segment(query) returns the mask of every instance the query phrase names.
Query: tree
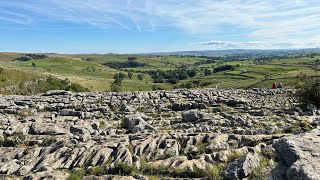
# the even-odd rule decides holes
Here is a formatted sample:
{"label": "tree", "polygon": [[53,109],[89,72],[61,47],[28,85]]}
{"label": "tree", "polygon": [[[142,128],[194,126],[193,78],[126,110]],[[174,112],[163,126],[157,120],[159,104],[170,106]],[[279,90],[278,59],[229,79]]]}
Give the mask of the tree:
{"label": "tree", "polygon": [[195,77],[197,75],[197,71],[194,69],[187,72],[187,74],[191,77]]}
{"label": "tree", "polygon": [[133,75],[133,72],[131,71],[129,71],[127,76],[128,76],[129,79],[132,79]]}
{"label": "tree", "polygon": [[23,56],[23,57],[16,58],[15,60],[22,61],[27,61],[31,60],[31,58]]}
{"label": "tree", "polygon": [[140,80],[144,80],[144,74],[141,74],[141,73],[137,75],[137,78]]}
{"label": "tree", "polygon": [[214,73],[215,73],[223,71],[231,70],[231,71],[235,70],[235,66],[231,65],[221,65],[223,66],[219,66],[215,68],[214,69]]}
{"label": "tree", "polygon": [[118,73],[114,75],[114,79],[121,79],[122,80],[127,77],[126,74],[122,73]]}
{"label": "tree", "polygon": [[82,58],[82,60],[87,61],[93,61],[93,59],[91,58]]}
{"label": "tree", "polygon": [[180,81],[181,80],[184,80],[189,78],[189,76],[186,72],[182,72],[179,76]]}
{"label": "tree", "polygon": [[320,108],[320,78],[315,78],[307,77],[309,78],[304,78],[302,79],[303,85],[298,86],[296,91],[295,96],[300,103],[303,107],[306,107],[312,104],[318,108]]}
{"label": "tree", "polygon": [[116,81],[112,82],[115,84],[121,85],[123,80],[123,79],[118,78],[114,80]]}
{"label": "tree", "polygon": [[111,91],[116,92],[120,92],[122,89],[122,82],[126,76],[126,74],[122,73],[118,73],[114,75],[114,79],[115,79],[113,83],[111,85]]}
{"label": "tree", "polygon": [[36,63],[32,62],[32,66],[35,67],[37,66]]}
{"label": "tree", "polygon": [[189,89],[194,88],[194,84],[191,82],[187,82],[184,86],[184,87]]}
{"label": "tree", "polygon": [[45,55],[33,54],[27,54],[24,56],[27,56],[31,58],[36,60],[39,59],[44,59],[49,57]]}
{"label": "tree", "polygon": [[128,61],[131,62],[137,60],[137,57],[128,57]]}
{"label": "tree", "polygon": [[117,74],[115,75],[115,79],[113,83],[111,85],[111,91],[116,92],[120,92],[122,89],[122,82],[124,78],[121,74],[120,72],[119,74]]}
{"label": "tree", "polygon": [[176,84],[180,81],[179,80],[175,78],[171,78],[167,80],[168,83],[172,84]]}
{"label": "tree", "polygon": [[204,70],[204,75],[207,76],[212,74],[212,71],[207,68]]}
{"label": "tree", "polygon": [[115,92],[119,92],[123,89],[122,88],[121,84],[113,83],[111,85],[111,91]]}

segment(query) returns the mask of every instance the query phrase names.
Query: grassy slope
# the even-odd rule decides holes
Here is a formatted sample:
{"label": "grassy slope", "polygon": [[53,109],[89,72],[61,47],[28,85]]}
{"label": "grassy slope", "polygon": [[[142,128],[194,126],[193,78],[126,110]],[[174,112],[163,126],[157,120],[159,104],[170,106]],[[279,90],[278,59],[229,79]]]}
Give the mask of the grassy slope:
{"label": "grassy slope", "polygon": [[27,82],[38,80],[43,78],[44,77],[33,73],[21,70],[9,68],[4,68],[2,72],[0,74],[0,94],[10,94],[10,89],[14,88],[20,84],[23,84]]}
{"label": "grassy slope", "polygon": [[[313,62],[320,57],[313,58],[306,58],[290,59],[274,60],[269,63],[261,65],[257,65],[251,64],[247,61],[236,61],[223,64],[231,64],[233,65],[238,64],[242,65],[234,71],[220,72],[213,75],[201,78],[203,81],[207,81],[211,79],[216,81],[208,87],[215,87],[218,83],[220,88],[241,88],[260,87],[269,88],[273,82],[281,82],[287,87],[293,87],[297,84],[299,80],[297,77],[300,73],[306,73],[304,74],[315,76],[319,70],[319,66],[300,64],[304,62],[308,63]],[[264,80],[267,75],[269,80]],[[221,83],[222,80],[225,83]]]}
{"label": "grassy slope", "polygon": [[[21,56],[21,55],[13,53],[0,53],[0,66],[8,67],[30,71],[40,74],[50,74],[61,79],[67,78],[73,82],[75,82],[93,91],[110,91],[110,85],[113,81],[113,74],[121,72],[125,72],[107,67],[101,64],[113,61],[126,61],[131,55],[116,55],[112,54],[102,55],[63,55],[53,54],[48,58],[40,60],[34,60],[25,62],[15,61],[11,60]],[[267,87],[271,87],[272,81],[281,82],[288,87],[293,87],[298,81],[297,76],[302,72],[308,75],[317,75],[316,71],[319,71],[319,67],[311,65],[301,64],[302,62],[309,63],[320,57],[310,58],[303,58],[274,60],[266,64],[256,65],[249,60],[245,61],[221,62],[196,66],[197,68],[204,67],[210,68],[225,64],[240,65],[235,71],[228,71],[216,73],[209,76],[205,76],[199,72],[196,77],[180,82],[181,83],[196,80],[211,82],[207,87],[232,88]],[[137,62],[148,64],[144,67],[134,68],[132,70],[141,71],[155,70],[158,69],[165,70],[174,69],[182,65],[186,65],[190,68],[195,68],[193,64],[204,59],[198,58],[190,58],[192,57],[183,58],[168,56],[169,57],[149,56],[138,56]],[[145,75],[145,79],[141,81],[137,79],[137,73],[135,73],[132,79],[126,78],[123,82],[123,91],[151,90],[154,85],[149,75]],[[167,84],[159,84],[167,89],[171,88],[174,86]],[[85,61],[80,59],[90,58],[93,61]],[[36,67],[31,66],[34,61]],[[9,81],[20,81],[13,79]]]}
{"label": "grassy slope", "polygon": [[[48,75],[49,74],[59,78],[63,79],[67,78],[73,82],[79,83],[81,85],[93,91],[110,91],[110,85],[113,81],[113,75],[120,72],[120,71],[104,66],[96,62],[92,62],[84,61],[79,58],[71,58],[70,56],[56,55],[55,56],[40,60],[32,60],[24,62],[18,61],[11,61],[17,56],[4,56],[0,62],[0,66],[13,68],[17,69],[21,69],[27,71],[31,71],[35,73]],[[131,91],[142,89],[143,90],[152,90],[153,85],[151,77],[145,74],[145,80],[143,81],[138,80],[136,72],[132,79],[126,79],[124,82],[125,86],[124,90]],[[36,63],[36,67],[32,67],[32,63]]]}

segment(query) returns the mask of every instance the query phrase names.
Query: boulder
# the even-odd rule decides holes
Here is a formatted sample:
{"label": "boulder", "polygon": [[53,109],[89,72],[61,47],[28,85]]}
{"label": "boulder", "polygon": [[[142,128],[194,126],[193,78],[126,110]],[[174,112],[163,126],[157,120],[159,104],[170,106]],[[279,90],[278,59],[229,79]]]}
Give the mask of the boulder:
{"label": "boulder", "polygon": [[[277,141],[273,146],[275,149],[276,156],[279,157],[280,161],[277,168],[274,170],[270,178],[271,179],[291,179],[312,180],[316,180],[320,179],[320,152],[320,129],[317,129],[310,132],[301,134],[284,137]],[[276,169],[285,169],[280,174]]]}
{"label": "boulder", "polygon": [[126,115],[123,121],[123,127],[126,129],[131,133],[135,133],[146,129],[156,131],[154,127],[147,123],[141,116],[135,115]]}
{"label": "boulder", "polygon": [[85,117],[84,116],[84,112],[72,110],[70,109],[62,109],[60,113],[61,116],[75,116],[81,118]]}
{"label": "boulder", "polygon": [[227,167],[222,173],[222,176],[226,179],[235,180],[239,180],[244,178],[250,175],[255,168],[258,167],[259,163],[261,159],[258,154],[254,153],[247,153],[239,159],[234,162],[230,163]]}
{"label": "boulder", "polygon": [[57,126],[57,125],[49,123],[32,123],[29,130],[29,134],[38,135],[62,135],[67,133],[67,131],[63,128]]}
{"label": "boulder", "polygon": [[191,111],[187,111],[183,113],[182,114],[182,120],[185,122],[191,122],[199,120],[204,117],[203,113],[199,112],[201,111],[195,110],[189,110]]}
{"label": "boulder", "polygon": [[70,127],[70,132],[75,135],[79,136],[79,140],[84,142],[85,141],[89,141],[87,140],[91,139],[90,132],[89,130],[83,127],[73,126]]}

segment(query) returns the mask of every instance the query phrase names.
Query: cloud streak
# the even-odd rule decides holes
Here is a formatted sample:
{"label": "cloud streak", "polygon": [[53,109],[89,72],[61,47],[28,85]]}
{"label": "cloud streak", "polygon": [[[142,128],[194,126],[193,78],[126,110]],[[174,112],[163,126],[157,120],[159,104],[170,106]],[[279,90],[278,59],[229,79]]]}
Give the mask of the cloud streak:
{"label": "cloud streak", "polygon": [[208,42],[197,43],[195,44],[206,46],[212,46],[219,49],[230,49],[241,48],[252,49],[250,48],[258,49],[262,49],[269,48],[275,45],[276,44],[272,44],[263,42],[256,41],[250,42],[242,42],[224,41],[210,41]]}
{"label": "cloud streak", "polygon": [[[113,29],[118,29],[141,32],[148,31],[156,31],[162,28],[175,28],[187,34],[199,35],[208,34],[236,35],[238,33],[225,31],[226,27],[245,31],[245,37],[253,42],[242,43],[241,46],[247,46],[278,47],[277,42],[295,47],[311,44],[319,44],[319,38],[315,39],[316,36],[320,34],[320,1],[316,0],[297,0],[293,1],[283,0],[272,1],[268,0],[225,0],[221,1],[213,0],[106,0],[45,0],[12,0],[5,2],[0,2],[0,20],[23,25],[56,22],[67,22],[88,25],[104,30]],[[208,45],[223,46],[231,47],[240,45],[234,42],[225,43],[219,42],[209,42]]]}
{"label": "cloud streak", "polygon": [[22,14],[16,13],[9,11],[0,10],[0,20],[1,20],[13,23],[21,24],[26,25],[26,24],[30,24],[32,20],[32,18],[28,16]]}
{"label": "cloud streak", "polygon": [[274,43],[268,42],[270,43],[258,41],[246,42],[223,41],[209,41],[207,42],[193,43],[194,45],[198,45],[211,47],[215,49],[271,49],[286,48],[290,47],[295,48],[314,47],[320,46],[319,45],[319,41],[314,43],[302,43],[296,42],[278,43]]}

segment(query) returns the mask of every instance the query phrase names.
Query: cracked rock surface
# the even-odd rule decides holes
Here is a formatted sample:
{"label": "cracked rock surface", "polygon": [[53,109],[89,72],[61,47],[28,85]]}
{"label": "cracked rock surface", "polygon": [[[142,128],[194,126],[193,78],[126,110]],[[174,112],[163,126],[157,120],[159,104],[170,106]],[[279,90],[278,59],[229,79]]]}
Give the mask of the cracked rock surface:
{"label": "cracked rock surface", "polygon": [[[115,93],[108,92],[94,93],[75,93],[64,91],[51,91],[35,96],[0,96],[0,178],[16,177],[22,179],[66,179],[72,171],[76,176],[86,179],[148,179],[152,177],[168,179],[186,178],[237,179],[253,179],[257,176],[278,179],[293,179],[297,177],[306,177],[310,179],[316,179],[320,177],[314,172],[319,172],[319,131],[305,132],[317,126],[320,121],[317,110],[303,112],[291,96],[292,90],[279,89],[275,90],[263,89],[240,90],[198,89],[186,90]],[[286,169],[286,174],[280,173],[277,169]],[[279,158],[274,158],[274,151]],[[293,136],[292,133],[301,133]],[[274,161],[279,159],[279,163]]]}
{"label": "cracked rock surface", "polygon": [[291,179],[312,180],[316,180],[320,179],[320,129],[316,129],[312,131],[307,133],[292,136],[288,137],[282,138],[276,143],[273,145],[276,151],[275,151],[280,160],[280,162],[274,171],[271,177],[274,179]]}

